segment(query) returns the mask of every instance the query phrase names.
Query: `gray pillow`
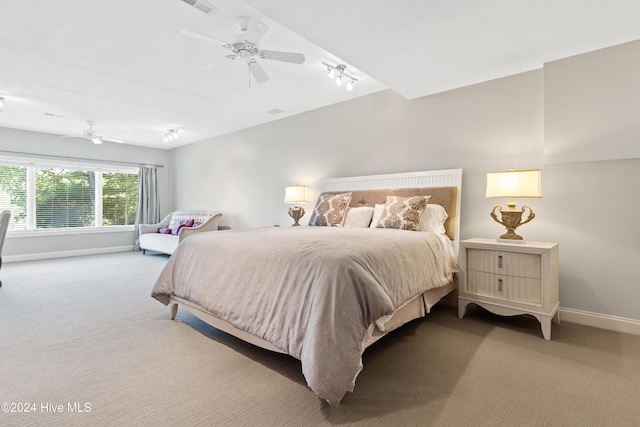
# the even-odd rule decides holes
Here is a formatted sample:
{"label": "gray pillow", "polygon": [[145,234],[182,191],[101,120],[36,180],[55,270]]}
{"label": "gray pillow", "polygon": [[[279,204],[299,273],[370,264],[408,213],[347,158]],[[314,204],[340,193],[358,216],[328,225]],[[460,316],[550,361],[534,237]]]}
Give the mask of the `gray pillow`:
{"label": "gray pillow", "polygon": [[377,224],[377,228],[389,228],[416,231],[420,231],[420,220],[423,213],[431,196],[417,196],[409,197],[387,196],[384,208],[381,216]]}
{"label": "gray pillow", "polygon": [[309,223],[310,226],[342,226],[345,217],[346,211],[351,199],[352,193],[350,192],[335,194],[323,193],[319,196],[311,217]]}

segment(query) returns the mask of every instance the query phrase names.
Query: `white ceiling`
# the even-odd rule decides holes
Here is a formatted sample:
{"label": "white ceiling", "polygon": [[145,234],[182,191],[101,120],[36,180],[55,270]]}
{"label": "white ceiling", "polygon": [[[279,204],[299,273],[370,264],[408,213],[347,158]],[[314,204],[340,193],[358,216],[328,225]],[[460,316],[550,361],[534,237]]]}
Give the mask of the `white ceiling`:
{"label": "white ceiling", "polygon": [[[0,126],[65,135],[81,135],[88,119],[96,122],[95,130],[106,137],[123,140],[128,144],[161,148],[172,148],[390,88],[408,100],[541,67],[546,62],[638,39],[640,39],[640,2],[636,0],[257,0],[204,0],[217,10],[210,16],[179,0],[0,0],[0,96],[6,99],[0,118]],[[258,60],[271,80],[256,84],[243,61],[220,61],[213,70],[201,70],[204,65],[231,52],[221,46],[181,35],[182,28],[227,41],[240,32],[234,22],[239,15],[261,20],[270,27],[259,48],[303,53],[307,60],[301,65],[262,59]],[[324,63],[347,64],[349,73],[359,80],[350,93],[326,77]],[[181,128],[181,137],[170,144],[163,141],[163,133],[170,128]]]}

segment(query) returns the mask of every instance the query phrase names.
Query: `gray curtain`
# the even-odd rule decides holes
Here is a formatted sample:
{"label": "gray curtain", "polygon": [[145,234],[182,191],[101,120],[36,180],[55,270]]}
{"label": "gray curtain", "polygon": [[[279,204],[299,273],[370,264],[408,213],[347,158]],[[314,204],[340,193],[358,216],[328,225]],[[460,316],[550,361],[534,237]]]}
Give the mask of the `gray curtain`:
{"label": "gray curtain", "polygon": [[157,187],[157,168],[152,166],[141,166],[139,170],[139,181],[138,200],[135,233],[135,249],[139,251],[139,237],[138,224],[154,224],[160,222],[160,210]]}

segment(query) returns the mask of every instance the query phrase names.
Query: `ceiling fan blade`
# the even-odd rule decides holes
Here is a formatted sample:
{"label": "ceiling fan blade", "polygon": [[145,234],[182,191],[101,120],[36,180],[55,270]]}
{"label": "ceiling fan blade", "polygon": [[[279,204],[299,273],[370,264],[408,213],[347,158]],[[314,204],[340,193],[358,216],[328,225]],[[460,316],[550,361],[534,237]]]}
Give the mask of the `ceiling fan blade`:
{"label": "ceiling fan blade", "polygon": [[222,41],[187,29],[182,29],[181,32],[184,35],[198,39],[203,41],[221,44],[226,47],[227,43],[227,42]]}
{"label": "ceiling fan blade", "polygon": [[300,64],[304,63],[305,59],[304,54],[298,53],[286,52],[278,51],[260,50],[260,57],[265,59],[281,61],[293,63]]}
{"label": "ceiling fan blade", "polygon": [[262,67],[256,62],[249,62],[248,65],[251,73],[259,84],[267,81],[270,79],[266,73]]}
{"label": "ceiling fan blade", "polygon": [[104,142],[99,137],[95,136],[88,138],[89,139],[95,144],[101,144]]}
{"label": "ceiling fan blade", "polygon": [[244,40],[257,46],[259,42],[268,30],[269,28],[266,24],[260,21],[252,18],[249,22],[247,29],[244,36]]}
{"label": "ceiling fan blade", "polygon": [[225,55],[227,56],[220,57],[201,67],[202,70],[207,71],[214,69],[219,63],[224,61],[225,60],[229,61],[237,59],[237,55]]}

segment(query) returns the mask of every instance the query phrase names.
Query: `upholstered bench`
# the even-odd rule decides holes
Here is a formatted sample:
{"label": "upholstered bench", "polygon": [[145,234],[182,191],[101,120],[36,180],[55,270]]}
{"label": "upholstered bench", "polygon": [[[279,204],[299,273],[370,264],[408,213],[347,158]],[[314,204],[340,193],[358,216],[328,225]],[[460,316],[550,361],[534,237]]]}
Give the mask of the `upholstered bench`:
{"label": "upholstered bench", "polygon": [[144,254],[149,250],[168,254],[172,255],[179,243],[192,234],[207,231],[217,231],[219,219],[223,214],[217,211],[201,210],[186,210],[184,211],[175,211],[167,215],[160,223],[154,224],[139,224],[139,245]]}

